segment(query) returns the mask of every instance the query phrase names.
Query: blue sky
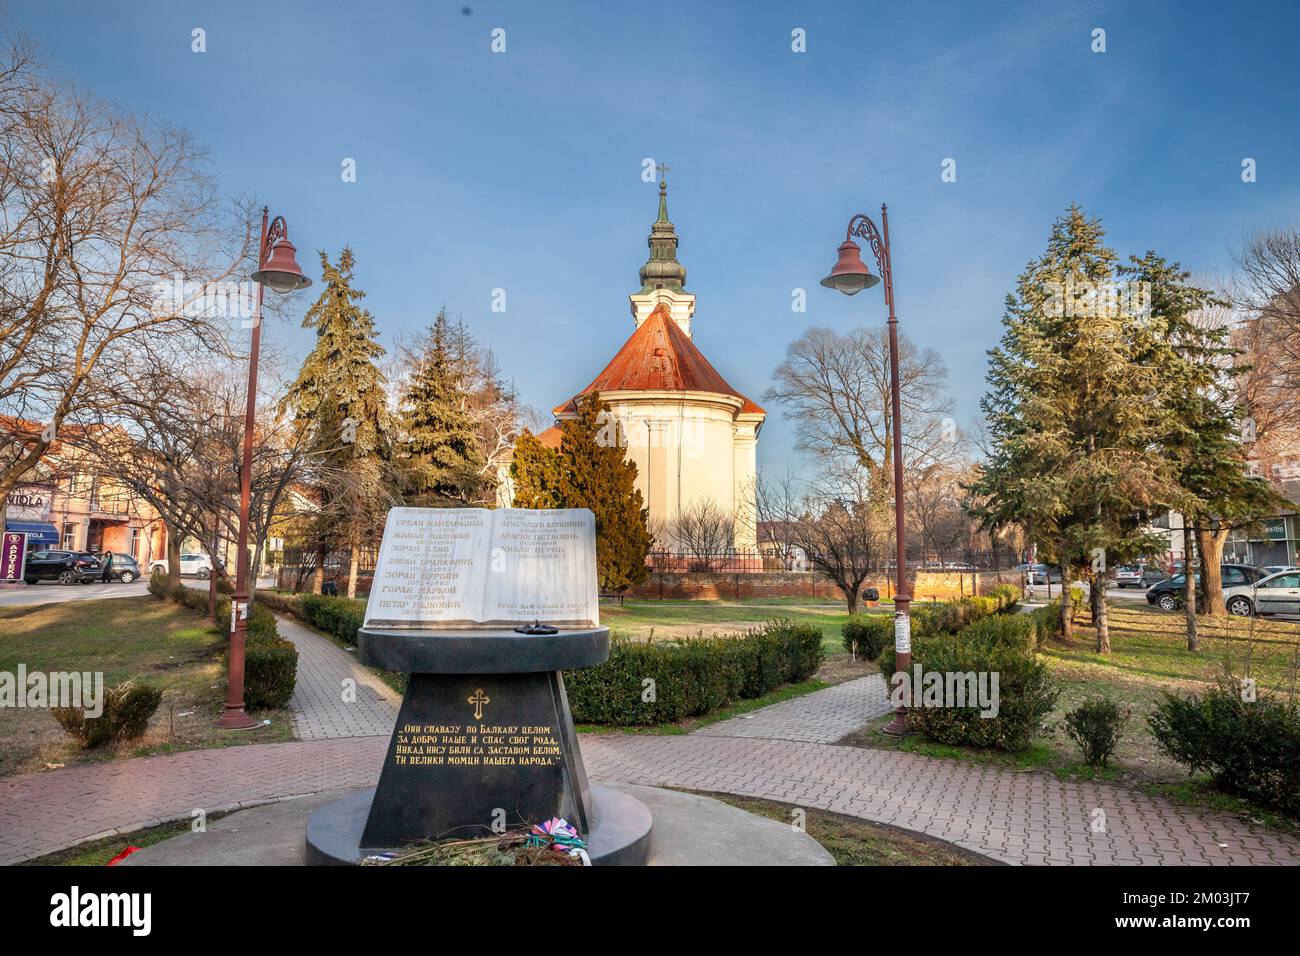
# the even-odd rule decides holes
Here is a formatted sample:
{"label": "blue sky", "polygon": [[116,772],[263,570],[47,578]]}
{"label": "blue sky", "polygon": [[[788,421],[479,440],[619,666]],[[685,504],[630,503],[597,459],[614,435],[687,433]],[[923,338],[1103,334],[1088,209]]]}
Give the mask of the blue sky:
{"label": "blue sky", "polygon": [[[670,211],[697,306],[694,340],[735,387],[759,399],[789,340],[812,324],[842,329],[886,319],[878,289],[850,299],[820,288],[850,214],[889,202],[899,319],[904,333],[945,357],[960,421],[974,420],[1006,293],[1026,261],[1042,251],[1052,219],[1074,200],[1104,220],[1111,245],[1124,256],[1151,248],[1201,273],[1225,273],[1246,230],[1300,220],[1300,90],[1293,73],[1299,9],[1295,3],[818,3],[309,2],[9,0],[10,20],[44,47],[54,70],[126,105],[188,127],[207,145],[225,191],[255,195],[288,218],[305,265],[315,249],[355,248],[359,283],[385,337],[419,331],[443,302],[492,347],[528,403],[545,410],[589,382],[633,329],[626,296],[635,289],[657,191],[640,176],[645,156],[670,164]],[[796,463],[790,424],[772,407],[758,448],[761,466]],[[298,357],[311,345],[294,318],[266,332]],[[807,312],[791,312],[792,289],[807,289]],[[1257,160],[1258,181],[1240,181],[1244,157]],[[957,182],[940,182],[941,162],[956,159]],[[194,28],[206,30],[207,53],[190,51]],[[505,29],[506,53],[490,51],[492,29]],[[508,292],[505,313],[490,311],[494,288]],[[356,159],[357,182],[341,181],[343,159]],[[806,53],[791,51],[793,29],[806,30]],[[1106,53],[1090,50],[1096,27],[1106,30]]]}

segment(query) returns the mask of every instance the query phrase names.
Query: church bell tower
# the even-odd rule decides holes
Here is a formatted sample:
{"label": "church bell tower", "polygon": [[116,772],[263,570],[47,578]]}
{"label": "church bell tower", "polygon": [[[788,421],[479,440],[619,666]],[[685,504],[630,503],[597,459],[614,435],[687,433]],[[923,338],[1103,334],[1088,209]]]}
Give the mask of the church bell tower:
{"label": "church bell tower", "polygon": [[661,303],[668,308],[671,317],[687,336],[691,337],[691,321],[695,308],[695,296],[684,289],[686,271],[677,258],[678,236],[667,212],[667,183],[664,177],[659,184],[659,202],[658,217],[652,225],[647,241],[650,251],[649,257],[639,270],[641,288],[629,296],[632,314],[637,329]]}

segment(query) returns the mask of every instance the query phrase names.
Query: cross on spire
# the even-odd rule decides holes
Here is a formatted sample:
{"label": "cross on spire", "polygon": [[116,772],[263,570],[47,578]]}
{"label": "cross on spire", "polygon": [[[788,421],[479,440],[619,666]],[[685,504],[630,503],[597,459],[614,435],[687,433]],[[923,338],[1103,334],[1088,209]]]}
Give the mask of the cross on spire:
{"label": "cross on spire", "polygon": [[666,182],[666,174],[670,171],[671,167],[665,163],[657,163],[655,169],[659,172],[660,176],[661,182]]}

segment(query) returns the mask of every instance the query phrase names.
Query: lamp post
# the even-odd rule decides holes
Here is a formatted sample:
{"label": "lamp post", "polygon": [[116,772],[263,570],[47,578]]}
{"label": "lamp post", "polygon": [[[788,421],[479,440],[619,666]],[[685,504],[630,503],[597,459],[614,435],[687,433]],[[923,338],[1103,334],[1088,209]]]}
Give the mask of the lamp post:
{"label": "lamp post", "polygon": [[296,260],[296,248],[287,237],[287,225],[283,217],[278,216],[268,225],[268,209],[263,207],[257,271],[250,276],[258,285],[250,348],[246,411],[240,474],[240,519],[239,523],[236,588],[232,600],[232,614],[228,660],[228,696],[223,713],[217,722],[218,727],[228,729],[249,729],[261,723],[246,715],[244,700],[244,681],[247,616],[250,592],[248,578],[249,565],[248,550],[253,435],[255,422],[256,392],[264,289],[268,286],[275,292],[283,294],[310,286],[311,280],[303,274]]}
{"label": "lamp post", "polygon": [[[912,597],[906,563],[900,385],[898,366],[898,340],[886,204],[882,203],[880,230],[868,215],[857,213],[850,219],[844,242],[839,245],[837,262],[829,275],[820,284],[851,296],[884,280],[884,294],[889,313],[888,318],[891,400],[893,472],[897,573],[895,600],[895,626],[896,674],[903,674],[906,681],[911,668],[911,638],[909,608]],[[868,240],[881,274],[879,278],[862,261],[860,247],[853,240],[854,236]],[[893,719],[883,730],[893,736],[907,733],[906,707],[899,707]]]}

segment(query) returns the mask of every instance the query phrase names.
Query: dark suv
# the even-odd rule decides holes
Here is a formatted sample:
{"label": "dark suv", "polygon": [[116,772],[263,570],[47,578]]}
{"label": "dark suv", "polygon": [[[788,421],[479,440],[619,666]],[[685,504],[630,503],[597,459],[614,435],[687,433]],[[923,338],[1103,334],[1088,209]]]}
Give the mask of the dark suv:
{"label": "dark suv", "polygon": [[[1147,602],[1164,610],[1173,611],[1183,606],[1183,594],[1185,586],[1185,573],[1179,573],[1158,583],[1149,589],[1146,595]],[[1264,576],[1264,572],[1254,566],[1230,564],[1220,565],[1222,584],[1223,588],[1252,584]],[[1198,599],[1203,601],[1203,592],[1199,589],[1200,578],[1198,573],[1195,578],[1198,585]]]}
{"label": "dark suv", "polygon": [[41,580],[56,580],[62,584],[82,583],[94,580],[101,574],[99,560],[91,553],[60,550],[44,550],[35,552],[27,556],[24,569],[24,580],[29,585],[34,585]]}

